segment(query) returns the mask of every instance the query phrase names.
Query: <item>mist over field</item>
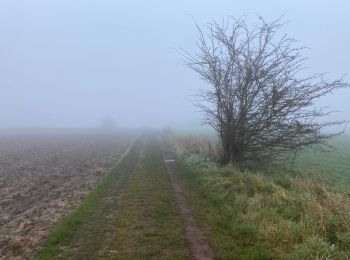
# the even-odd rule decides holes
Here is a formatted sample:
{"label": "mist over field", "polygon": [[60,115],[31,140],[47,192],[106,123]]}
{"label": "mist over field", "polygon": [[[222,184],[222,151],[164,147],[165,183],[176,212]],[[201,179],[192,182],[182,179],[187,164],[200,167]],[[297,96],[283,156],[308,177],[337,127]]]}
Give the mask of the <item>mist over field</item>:
{"label": "mist over field", "polygon": [[181,0],[177,1],[143,0],[0,0],[0,260],[39,259],[224,259],[350,259],[350,0],[265,0],[234,1],[230,0]]}
{"label": "mist over field", "polygon": [[[329,78],[339,78],[350,71],[350,63],[348,58],[350,54],[349,1],[235,1],[90,1],[37,1],[4,0],[0,2],[0,128],[28,128],[33,127],[56,128],[80,128],[101,126],[105,117],[112,118],[118,127],[161,127],[169,125],[178,128],[196,128],[200,126],[202,116],[193,105],[194,96],[206,83],[202,81],[186,67],[178,50],[182,48],[188,51],[194,50],[197,34],[192,15],[201,27],[213,20],[219,21],[229,15],[239,17],[246,14],[253,18],[256,13],[271,21],[283,15],[285,21],[291,21],[283,27],[282,31],[300,41],[300,45],[310,47],[305,53],[310,73],[321,72],[329,72]],[[322,99],[319,105],[343,111],[334,115],[332,119],[350,119],[350,90],[342,90]]]}

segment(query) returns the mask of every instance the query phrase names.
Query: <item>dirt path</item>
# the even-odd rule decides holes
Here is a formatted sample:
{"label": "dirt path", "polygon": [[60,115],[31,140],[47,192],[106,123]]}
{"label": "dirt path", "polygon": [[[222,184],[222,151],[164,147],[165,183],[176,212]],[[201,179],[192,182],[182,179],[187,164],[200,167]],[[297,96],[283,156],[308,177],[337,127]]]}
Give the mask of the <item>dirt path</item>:
{"label": "dirt path", "polygon": [[[110,175],[95,191],[90,194],[77,211],[68,217],[51,236],[38,258],[43,259],[100,259],[104,258],[111,259],[187,259],[191,258],[187,249],[185,230],[182,219],[183,215],[179,210],[174,192],[163,161],[163,154],[159,142],[152,136],[143,137],[141,144],[134,147],[120,163],[117,170]],[[195,251],[194,256],[201,255]]]}
{"label": "dirt path", "polygon": [[176,177],[175,162],[170,156],[163,141],[151,135],[141,139],[119,163],[116,170],[109,175],[104,180],[87,198],[78,209],[61,224],[46,243],[39,259],[99,259],[103,258],[116,259],[198,259],[202,260],[213,259],[213,252],[209,246],[203,233],[196,223],[179,182]]}
{"label": "dirt path", "polygon": [[212,250],[208,244],[205,237],[203,233],[198,226],[191,212],[191,210],[185,198],[184,193],[180,184],[176,177],[176,171],[175,166],[176,162],[173,157],[166,150],[162,142],[163,157],[164,163],[172,185],[181,214],[185,227],[186,238],[188,245],[188,249],[191,259],[205,260],[214,259],[214,255]]}

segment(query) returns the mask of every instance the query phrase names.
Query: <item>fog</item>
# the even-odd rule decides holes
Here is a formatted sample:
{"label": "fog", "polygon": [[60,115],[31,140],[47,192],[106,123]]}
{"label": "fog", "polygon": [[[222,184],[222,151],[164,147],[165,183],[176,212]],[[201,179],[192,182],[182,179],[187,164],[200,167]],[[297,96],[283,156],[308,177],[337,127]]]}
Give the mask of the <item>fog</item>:
{"label": "fog", "polygon": [[[201,124],[201,116],[193,104],[193,96],[205,83],[184,65],[178,49],[194,50],[197,35],[191,14],[201,26],[213,20],[220,20],[228,15],[239,16],[246,14],[253,17],[256,13],[271,21],[283,15],[285,20],[289,22],[282,31],[299,40],[301,45],[311,47],[305,53],[308,58],[309,72],[329,72],[329,77],[334,79],[350,72],[350,15],[350,1],[303,0],[283,1],[199,1],[132,1],[50,0],[36,1],[0,0],[0,128],[43,127],[67,128],[94,127],[100,125],[106,117],[114,119],[116,125],[122,127],[160,127],[168,125],[175,127],[193,128]],[[344,111],[335,115],[336,119],[350,119],[350,91],[343,90],[323,99],[319,105],[326,105],[334,109]]]}

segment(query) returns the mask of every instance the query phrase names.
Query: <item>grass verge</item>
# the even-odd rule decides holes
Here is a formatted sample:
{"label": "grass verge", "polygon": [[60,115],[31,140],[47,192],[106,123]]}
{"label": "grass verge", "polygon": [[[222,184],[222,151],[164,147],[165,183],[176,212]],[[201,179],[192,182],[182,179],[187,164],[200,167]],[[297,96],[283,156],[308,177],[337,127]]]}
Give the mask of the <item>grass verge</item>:
{"label": "grass verge", "polygon": [[87,196],[82,203],[77,209],[62,220],[55,228],[43,244],[42,249],[36,259],[92,259],[101,247],[106,235],[110,231],[110,219],[107,217],[116,210],[117,205],[115,201],[121,193],[123,187],[127,181],[130,174],[137,163],[142,143],[139,141],[134,144],[115,167],[105,176],[97,187],[91,192]]}
{"label": "grass verge", "polygon": [[208,232],[209,242],[215,251],[217,259],[350,259],[350,197],[346,194],[330,190],[321,182],[305,177],[295,177],[284,174],[271,176],[247,171],[243,172],[231,167],[219,167],[214,163],[199,156],[179,156],[179,176],[182,183],[199,222]]}

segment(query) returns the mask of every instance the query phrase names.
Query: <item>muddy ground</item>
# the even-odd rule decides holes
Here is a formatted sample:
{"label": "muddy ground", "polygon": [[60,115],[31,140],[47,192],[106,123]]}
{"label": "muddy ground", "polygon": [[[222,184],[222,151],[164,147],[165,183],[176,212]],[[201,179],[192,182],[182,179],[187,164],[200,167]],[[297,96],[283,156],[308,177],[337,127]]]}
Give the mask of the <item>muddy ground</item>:
{"label": "muddy ground", "polygon": [[25,259],[33,255],[38,248],[41,240],[46,236],[53,225],[65,215],[72,211],[76,205],[80,203],[86,194],[119,159],[134,139],[135,134],[125,133],[29,133],[8,134],[0,133],[0,259]]}

